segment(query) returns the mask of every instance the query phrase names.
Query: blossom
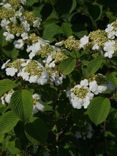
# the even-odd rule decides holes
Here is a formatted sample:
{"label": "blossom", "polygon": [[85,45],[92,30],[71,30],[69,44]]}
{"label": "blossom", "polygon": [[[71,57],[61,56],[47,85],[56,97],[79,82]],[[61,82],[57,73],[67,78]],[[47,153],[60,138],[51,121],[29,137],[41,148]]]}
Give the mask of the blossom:
{"label": "blossom", "polygon": [[86,46],[89,42],[89,37],[85,35],[80,39],[80,48],[84,48],[84,46]]}
{"label": "blossom", "polygon": [[88,86],[88,81],[89,80],[85,79],[80,81],[80,85],[86,87]]}
{"label": "blossom", "polygon": [[1,69],[5,69],[7,64],[10,62],[10,59],[6,61],[1,67]]}
{"label": "blossom", "polygon": [[8,32],[4,32],[3,35],[4,36],[5,36],[6,41],[10,41],[10,40],[14,39],[14,35]]}
{"label": "blossom", "polygon": [[26,32],[30,31],[30,24],[26,21],[22,21],[22,25],[25,31]]}
{"label": "blossom", "polygon": [[13,67],[9,67],[9,68],[4,69],[6,70],[6,75],[10,76],[14,76],[17,72],[19,70]]}
{"label": "blossom", "polygon": [[89,82],[89,87],[90,91],[94,93],[96,95],[100,94],[98,93],[104,93],[102,92],[106,91],[107,87],[106,85],[98,85],[96,80]]}
{"label": "blossom", "polygon": [[20,71],[17,75],[18,77],[22,77],[24,79],[22,80],[28,81],[29,80],[29,76],[30,74],[29,73],[22,70],[23,71]]}
{"label": "blossom", "polygon": [[6,28],[10,22],[9,20],[5,19],[2,20],[0,25],[2,26],[0,27]]}
{"label": "blossom", "polygon": [[33,75],[29,77],[29,82],[32,83],[36,83],[38,79],[38,76],[37,75]]}
{"label": "blossom", "polygon": [[110,39],[114,39],[115,38],[115,34],[114,27],[113,28],[112,24],[108,24],[106,30],[105,28],[105,32],[107,32],[109,40]]}
{"label": "blossom", "polygon": [[17,39],[19,40],[14,41],[14,44],[15,48],[20,49],[22,49],[24,45],[24,41],[21,39]]}
{"label": "blossom", "polygon": [[105,42],[103,50],[105,51],[104,56],[110,58],[112,58],[112,56],[115,50],[115,41],[108,40],[110,41]]}
{"label": "blossom", "polygon": [[48,79],[48,73],[45,71],[44,70],[39,78],[38,77],[37,83],[43,85],[47,83]]}
{"label": "blossom", "polygon": [[42,46],[44,46],[46,43],[44,40],[40,39],[39,38],[38,42],[31,44],[33,45],[28,45],[27,48],[27,52],[30,52],[29,57],[31,59],[36,55],[39,50],[41,50]]}
{"label": "blossom", "polygon": [[25,32],[21,34],[21,36],[23,40],[27,40],[28,38],[28,33]]}
{"label": "blossom", "polygon": [[34,22],[33,20],[33,27],[35,27],[39,28],[41,21],[38,17]]}
{"label": "blossom", "polygon": [[70,102],[74,108],[81,109],[83,106],[86,109],[90,103],[91,100],[93,99],[94,95],[98,95],[98,94],[102,93],[107,90],[107,86],[106,84],[102,84],[98,85],[98,82],[96,80],[92,80],[92,81],[89,79],[83,79],[85,80],[81,80],[80,82],[81,83],[74,86],[74,87],[67,91],[67,97],[69,98]]}
{"label": "blossom", "polygon": [[33,113],[37,113],[39,111],[44,111],[44,105],[42,104],[43,102],[42,103],[41,98],[39,94],[35,93],[35,95],[34,93],[32,97],[33,99]]}
{"label": "blossom", "polygon": [[37,113],[39,111],[44,111],[44,105],[38,102],[34,105],[33,106],[33,113]]}
{"label": "blossom", "polygon": [[98,44],[94,44],[92,48],[92,50],[99,50],[99,48]]}
{"label": "blossom", "polygon": [[69,91],[67,91],[67,95],[69,98],[70,102],[74,108],[81,109],[83,107],[86,109],[90,103],[90,102],[92,99],[94,95],[95,94],[91,93],[89,89],[87,88],[89,87],[84,87],[80,85],[75,85],[77,86],[73,86],[75,87],[73,88]]}
{"label": "blossom", "polygon": [[4,94],[1,98],[1,101],[3,105],[8,104],[10,104],[12,95],[13,95],[14,91],[15,90],[10,90],[9,92]]}

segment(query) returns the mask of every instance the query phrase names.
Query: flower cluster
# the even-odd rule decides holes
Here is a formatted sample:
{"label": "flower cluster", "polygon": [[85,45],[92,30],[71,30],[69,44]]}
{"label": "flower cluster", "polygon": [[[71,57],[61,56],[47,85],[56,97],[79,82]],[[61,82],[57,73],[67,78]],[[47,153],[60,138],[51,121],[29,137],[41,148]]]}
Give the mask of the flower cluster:
{"label": "flower cluster", "polygon": [[106,84],[98,84],[97,80],[98,78],[99,77],[103,75],[100,75],[93,78],[87,79],[85,79],[80,81],[80,84],[74,86],[74,87],[67,91],[67,95],[70,101],[70,102],[74,108],[79,109],[81,109],[83,107],[86,109],[90,103],[91,100],[93,99],[94,95],[97,95],[104,92],[105,90],[106,92],[107,86]]}
{"label": "flower cluster", "polygon": [[[25,10],[23,6],[24,6],[27,0],[4,0],[0,5],[1,6],[0,13],[0,18],[1,22],[0,24],[4,31],[3,35],[7,41],[11,41],[16,49],[22,50],[28,54],[28,59],[21,58],[13,61],[8,60],[2,65],[1,69],[5,69],[6,75],[12,77],[17,76],[30,83],[35,83],[39,85],[44,85],[48,83],[53,83],[56,85],[62,84],[63,80],[66,76],[61,73],[58,69],[58,65],[64,60],[68,58],[67,52],[74,50],[78,52],[82,49],[86,49],[94,52],[100,52],[103,56],[111,59],[117,50],[117,21],[113,22],[114,23],[109,24],[105,30],[98,30],[90,32],[88,36],[84,35],[81,39],[75,39],[75,37],[71,36],[67,39],[55,44],[56,45],[51,45],[49,41],[42,39],[39,35],[35,30],[39,30],[41,21],[41,19],[33,14],[33,12]],[[75,86],[67,92],[67,96],[68,96],[73,107],[79,109],[83,107],[87,108],[90,102],[94,96],[104,92],[107,88],[106,85],[100,85],[96,78],[91,79],[87,79],[81,80],[80,84]],[[43,107],[37,104],[41,97],[35,94],[34,96],[35,100],[35,109],[43,109]],[[3,98],[2,101],[6,101],[7,98],[7,104],[13,92],[11,92]]]}
{"label": "flower cluster", "polygon": [[[37,113],[39,111],[44,111],[44,105],[42,100],[41,99],[40,95],[36,93],[35,92],[32,96],[33,102],[33,113]],[[15,91],[14,90],[10,90],[10,91],[6,93],[0,98],[1,102],[1,104],[6,105],[10,104],[11,100],[11,98],[13,94]]]}
{"label": "flower cluster", "polygon": [[[35,46],[37,47],[42,45],[43,43],[39,37],[34,34],[33,33],[32,28],[38,28],[40,27],[41,19],[37,17],[33,16],[35,15],[30,11],[25,11],[23,7],[26,1],[24,0],[9,0],[5,1],[4,0],[1,4],[0,2],[1,7],[0,12],[0,17],[1,21],[0,25],[4,30],[3,36],[4,34],[6,41],[12,41],[13,39],[13,43],[15,47],[15,48],[23,50],[25,43],[27,46],[27,51],[32,51],[31,48]],[[35,45],[34,43],[35,41]]]}
{"label": "flower cluster", "polygon": [[13,77],[14,76],[21,77],[22,79],[31,83],[36,83],[40,85],[42,85],[46,84],[49,80],[57,85],[60,85],[61,84],[64,77],[64,76],[57,71],[55,71],[54,67],[52,71],[52,69],[48,67],[48,68],[43,66],[42,64],[35,60],[25,59],[18,59],[16,60],[12,62],[11,63],[9,59],[6,63],[3,64],[1,68],[6,70],[6,75]]}
{"label": "flower cluster", "polygon": [[75,39],[73,36],[67,37],[69,38],[64,41],[62,41],[55,44],[58,46],[63,46],[68,49],[70,50],[74,50],[79,51],[81,49],[86,49],[97,52],[101,52],[101,53],[104,57],[111,58],[112,58],[114,54],[117,50],[117,38],[116,40],[117,34],[117,21],[114,22],[110,24],[106,26],[108,27],[104,30],[98,30],[90,32],[88,36],[84,35],[80,40]]}
{"label": "flower cluster", "polygon": [[1,104],[6,105],[10,104],[12,95],[13,95],[14,91],[15,90],[10,90],[10,91],[6,93],[2,96],[0,100],[1,100]]}

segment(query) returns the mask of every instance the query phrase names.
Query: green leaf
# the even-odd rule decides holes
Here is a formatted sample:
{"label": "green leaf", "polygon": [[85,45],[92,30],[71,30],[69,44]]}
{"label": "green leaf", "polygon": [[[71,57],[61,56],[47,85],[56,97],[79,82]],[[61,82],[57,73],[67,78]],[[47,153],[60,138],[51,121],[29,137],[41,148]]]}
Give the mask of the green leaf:
{"label": "green leaf", "polygon": [[8,58],[15,59],[18,57],[19,51],[17,49],[13,48],[13,50],[10,46],[9,49],[5,49],[4,47],[3,51],[4,53]]}
{"label": "green leaf", "polygon": [[77,4],[77,1],[76,0],[72,0],[72,6],[70,10],[70,13],[72,13],[72,11],[76,8]]}
{"label": "green leaf", "polygon": [[99,3],[95,3],[93,4],[92,4],[88,6],[89,12],[93,19],[97,21],[99,18],[100,20],[100,18],[102,14],[102,9],[103,9],[102,5],[98,4]]}
{"label": "green leaf", "polygon": [[48,40],[53,41],[54,39],[54,37],[55,35],[63,33],[61,27],[54,23],[47,23],[49,24],[45,24],[45,26],[43,34],[43,38],[47,39]]}
{"label": "green leaf", "polygon": [[15,126],[19,120],[17,117],[12,111],[9,111],[5,113],[0,117],[0,134],[3,134],[8,132],[12,130]]}
{"label": "green leaf", "polygon": [[25,128],[25,132],[27,137],[33,144],[37,144],[41,142],[42,143],[46,142],[48,135],[48,129],[44,121],[39,118],[37,120],[36,118],[33,122],[26,124]]}
{"label": "green leaf", "polygon": [[102,65],[103,61],[103,58],[99,56],[100,57],[95,58],[91,61],[88,63],[86,70],[86,75],[91,75],[96,73]]}
{"label": "green leaf", "polygon": [[[68,15],[68,13],[72,11],[74,6],[73,5],[73,0],[68,0],[70,1],[66,0],[56,0],[55,7],[55,9],[59,15],[60,16],[64,15]],[[75,5],[75,4],[74,3],[74,5]]]}
{"label": "green leaf", "polygon": [[0,96],[2,96],[2,95],[15,87],[16,87],[16,85],[14,81],[7,79],[3,79],[5,80],[0,80]]}
{"label": "green leaf", "polygon": [[60,63],[58,69],[59,67],[59,71],[66,75],[70,74],[74,69],[76,65],[76,59],[71,58],[67,58],[69,59],[66,59]]}
{"label": "green leaf", "polygon": [[62,24],[62,28],[64,33],[67,37],[72,35],[72,33],[71,24],[66,22]]}
{"label": "green leaf", "polygon": [[11,155],[16,155],[20,153],[20,151],[16,146],[15,141],[8,141],[6,149],[7,149],[7,152],[8,150]]}
{"label": "green leaf", "polygon": [[26,3],[26,5],[31,7],[32,6],[39,1],[37,0],[27,0]]}
{"label": "green leaf", "polygon": [[32,115],[32,109],[33,105],[32,100],[32,95],[30,91],[23,89],[25,90],[16,91],[13,95],[11,99],[11,108],[16,115],[22,120],[25,121],[29,120]]}
{"label": "green leaf", "polygon": [[107,76],[108,81],[109,79],[117,88],[117,72],[113,72],[111,73]]}
{"label": "green leaf", "polygon": [[91,104],[89,106],[87,111],[88,115],[92,122],[96,124],[97,125],[105,121],[110,111],[111,105],[110,106],[110,102],[107,98],[99,97],[95,97],[91,102]]}

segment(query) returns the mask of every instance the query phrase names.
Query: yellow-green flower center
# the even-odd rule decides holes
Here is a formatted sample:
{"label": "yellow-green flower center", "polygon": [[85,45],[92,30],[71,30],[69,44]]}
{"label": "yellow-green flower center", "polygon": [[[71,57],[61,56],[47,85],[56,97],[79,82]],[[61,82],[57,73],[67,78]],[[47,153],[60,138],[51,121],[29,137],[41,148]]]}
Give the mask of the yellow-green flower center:
{"label": "yellow-green flower center", "polygon": [[74,94],[78,97],[82,99],[85,98],[88,92],[88,89],[81,87],[82,88],[74,87],[72,90]]}
{"label": "yellow-green flower center", "polygon": [[31,74],[32,75],[36,75],[40,76],[43,71],[44,70],[40,67],[39,66],[37,62],[35,61],[30,61],[27,66],[26,65],[25,71]]}

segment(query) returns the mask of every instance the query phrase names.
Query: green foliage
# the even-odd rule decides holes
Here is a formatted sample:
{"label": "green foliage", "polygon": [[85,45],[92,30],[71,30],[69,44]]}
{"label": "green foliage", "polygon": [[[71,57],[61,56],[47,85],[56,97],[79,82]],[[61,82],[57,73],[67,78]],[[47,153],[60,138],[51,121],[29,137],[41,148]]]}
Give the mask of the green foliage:
{"label": "green foliage", "polygon": [[14,81],[7,79],[3,79],[5,80],[0,80],[0,96],[4,95],[3,94],[16,87],[16,85],[15,81]]}
{"label": "green foliage", "polygon": [[[88,50],[69,50],[65,47],[65,54],[69,57],[59,63],[57,61],[57,69],[67,77],[63,80],[63,84],[59,86],[49,83],[43,86],[34,84],[30,84],[15,75],[12,79],[5,75],[4,71],[0,69],[0,98],[6,93],[8,93],[12,88],[15,91],[11,98],[11,104],[2,105],[2,99],[0,99],[0,155],[16,156],[79,156],[77,155],[86,156],[117,156],[117,58],[116,53],[112,59],[104,58],[101,54],[96,51]],[[44,39],[49,40],[51,45],[55,43],[66,39],[72,35],[79,39],[85,35],[87,35],[92,31],[99,29],[105,29],[106,25],[117,19],[117,4],[116,0],[70,0],[27,0],[26,5],[24,8],[34,13],[34,15],[42,18],[41,25],[38,31],[35,27],[33,32],[31,27],[31,33],[35,32]],[[109,82],[110,91],[108,90],[99,96],[97,95],[91,102],[87,110],[85,109],[75,109],[71,106],[66,94],[67,89],[71,88],[75,85],[79,83],[81,79],[87,78],[98,73],[102,73],[106,78],[105,84]],[[20,50],[15,49],[12,41],[7,42],[3,36],[3,31],[1,26],[0,29],[0,68],[3,63],[9,59],[14,60],[18,58],[22,58],[29,59],[25,48]],[[40,94],[42,99],[44,107],[44,111],[39,111],[33,115],[33,104],[32,93],[35,92]],[[36,60],[40,62],[40,56],[35,56]]]}
{"label": "green foliage", "polygon": [[55,35],[60,34],[62,33],[62,29],[60,28],[61,27],[54,23],[49,23],[45,25],[43,34],[43,38],[44,38],[48,40],[53,41],[55,38],[54,39]]}
{"label": "green foliage", "polygon": [[89,75],[87,76],[95,74],[100,68],[101,67],[103,62],[103,58],[100,56],[97,57],[93,59],[89,62],[88,63],[86,69],[86,75]]}
{"label": "green foliage", "polygon": [[97,125],[105,121],[110,111],[110,107],[111,109],[110,105],[110,101],[106,98],[101,97],[97,97],[95,98],[94,98],[88,108],[87,112],[89,116],[89,117],[91,120],[93,122]]}
{"label": "green foliage", "polygon": [[30,119],[32,115],[32,109],[33,105],[32,100],[32,95],[30,91],[24,89],[22,90],[16,91],[13,95],[11,99],[11,108],[13,111],[19,118],[20,119],[26,122],[26,121],[30,120]]}
{"label": "green foliage", "polygon": [[113,83],[113,84],[116,88],[117,86],[117,72],[113,72],[111,73],[106,77]]}
{"label": "green foliage", "polygon": [[76,65],[76,59],[72,58],[67,58],[69,59],[66,59],[60,63],[59,68],[59,69],[63,74],[67,75],[71,73],[74,69]]}
{"label": "green foliage", "polygon": [[25,132],[28,139],[34,144],[36,144],[45,143],[47,139],[48,135],[48,129],[45,123],[43,122],[45,121],[43,121],[39,118],[35,119],[32,121],[32,122],[25,125]]}
{"label": "green foliage", "polygon": [[0,117],[0,136],[4,134],[5,133],[7,133],[11,131],[15,126],[19,120],[15,114],[11,111],[9,111],[5,113],[1,116]]}

